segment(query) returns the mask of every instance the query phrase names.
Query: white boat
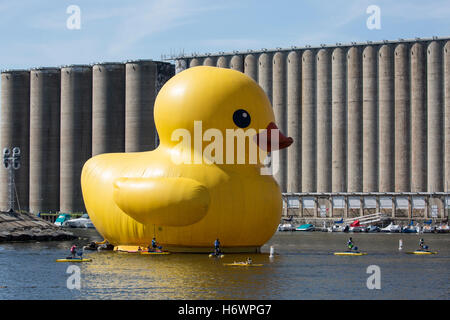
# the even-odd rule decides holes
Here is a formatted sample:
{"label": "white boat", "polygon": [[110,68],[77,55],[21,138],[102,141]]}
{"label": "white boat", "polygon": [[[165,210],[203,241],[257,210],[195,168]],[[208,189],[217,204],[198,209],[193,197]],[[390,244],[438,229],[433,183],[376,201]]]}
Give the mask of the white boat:
{"label": "white boat", "polygon": [[424,226],[422,229],[422,233],[432,233],[436,232],[436,227],[434,226],[426,225],[428,226]]}
{"label": "white boat", "polygon": [[285,223],[283,224],[279,224],[278,229],[278,231],[282,231],[280,232],[287,231],[295,231],[295,226],[289,223]]}
{"label": "white boat", "polygon": [[328,231],[331,232],[348,232],[349,230],[349,229],[348,225],[338,224],[334,224],[332,227],[328,228]]}
{"label": "white boat", "polygon": [[83,214],[80,218],[74,219],[69,220],[64,222],[62,226],[64,227],[79,228],[95,228],[93,224],[88,215],[89,214]]}
{"label": "white boat", "polygon": [[440,226],[436,227],[436,232],[439,233],[448,233],[450,232],[449,225],[447,224],[441,224]]}
{"label": "white boat", "polygon": [[398,225],[395,225],[391,222],[388,226],[381,229],[381,232],[387,232],[396,233],[401,232],[402,228]]}
{"label": "white boat", "polygon": [[296,231],[314,231],[315,228],[314,225],[310,224],[305,224],[301,225],[295,228]]}

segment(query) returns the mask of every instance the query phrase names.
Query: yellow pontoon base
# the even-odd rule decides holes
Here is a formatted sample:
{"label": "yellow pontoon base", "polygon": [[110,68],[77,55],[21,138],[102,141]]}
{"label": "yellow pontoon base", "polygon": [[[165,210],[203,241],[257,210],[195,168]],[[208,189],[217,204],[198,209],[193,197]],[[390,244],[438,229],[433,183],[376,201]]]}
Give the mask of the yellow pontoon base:
{"label": "yellow pontoon base", "polygon": [[361,252],[335,252],[334,255],[339,256],[360,256],[367,255],[367,253]]}

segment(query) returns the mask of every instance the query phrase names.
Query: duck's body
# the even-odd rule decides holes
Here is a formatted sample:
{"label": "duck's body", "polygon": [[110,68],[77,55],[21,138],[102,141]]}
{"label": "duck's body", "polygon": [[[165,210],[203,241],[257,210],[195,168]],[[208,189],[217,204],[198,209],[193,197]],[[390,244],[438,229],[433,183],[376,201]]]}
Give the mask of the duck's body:
{"label": "duck's body", "polygon": [[[206,161],[199,163],[174,163],[174,153],[179,158],[183,154],[194,155],[194,150],[176,149],[176,143],[170,139],[171,132],[178,127],[194,132],[189,123],[193,120],[203,119],[204,128],[214,128],[218,125],[207,121],[218,116],[208,111],[212,106],[202,105],[202,98],[196,99],[201,112],[192,119],[183,119],[166,127],[162,121],[173,115],[173,104],[186,104],[190,97],[174,102],[181,86],[195,97],[195,88],[189,80],[189,74],[179,78],[185,71],[170,80],[160,92],[155,107],[155,120],[161,140],[159,147],[151,152],[104,154],[93,157],[84,166],[81,179],[84,201],[92,221],[104,238],[114,245],[137,245],[147,247],[154,236],[162,246],[172,251],[207,251],[211,249],[214,239],[219,238],[224,249],[228,251],[254,251],[268,241],[276,230],[281,216],[282,202],[280,189],[272,175],[261,175],[261,165],[249,164],[211,164]],[[267,98],[261,97],[262,90],[250,79],[236,71],[202,67],[207,78],[225,76],[224,81],[235,78],[226,97],[235,94],[240,85],[244,91],[250,88],[256,91],[256,98],[263,100],[262,111],[269,115],[262,116],[261,125],[264,129],[273,118],[273,114],[267,108]],[[237,105],[246,105],[249,110],[258,108],[247,104],[255,99],[254,92]],[[197,70],[193,75],[198,82],[202,70]],[[219,93],[219,102],[223,103],[224,95]],[[208,99],[215,99],[210,95]],[[227,124],[226,128],[233,127]]]}

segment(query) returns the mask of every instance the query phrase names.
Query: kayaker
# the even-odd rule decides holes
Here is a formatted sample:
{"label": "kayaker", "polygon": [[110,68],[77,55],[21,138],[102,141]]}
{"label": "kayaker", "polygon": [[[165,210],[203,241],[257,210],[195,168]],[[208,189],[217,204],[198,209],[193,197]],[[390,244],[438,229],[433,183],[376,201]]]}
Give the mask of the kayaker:
{"label": "kayaker", "polygon": [[352,250],[354,246],[353,242],[352,237],[350,237],[347,243],[347,245],[348,249]]}
{"label": "kayaker", "polygon": [[419,242],[420,251],[421,250],[427,250],[428,248],[428,246],[424,244],[424,240],[422,237]]}
{"label": "kayaker", "polygon": [[215,250],[215,254],[217,257],[220,253],[220,242],[218,238],[217,238],[214,243]]}
{"label": "kayaker", "polygon": [[252,259],[249,257],[248,256],[246,263],[247,264],[252,264]]}
{"label": "kayaker", "polygon": [[70,248],[70,252],[72,256],[72,258],[76,258],[76,256],[77,248],[75,244]]}
{"label": "kayaker", "polygon": [[160,251],[162,248],[162,247],[157,245],[156,239],[157,238],[153,237],[151,245],[151,250],[148,251],[151,252],[157,252],[159,248]]}

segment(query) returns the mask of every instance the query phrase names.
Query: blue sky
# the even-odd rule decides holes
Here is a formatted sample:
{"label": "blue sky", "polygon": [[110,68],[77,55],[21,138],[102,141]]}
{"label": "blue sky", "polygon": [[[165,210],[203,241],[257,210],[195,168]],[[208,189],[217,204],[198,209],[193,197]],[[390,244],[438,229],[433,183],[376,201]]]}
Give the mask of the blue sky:
{"label": "blue sky", "polygon": [[[39,1],[23,0],[1,0],[0,5],[0,36],[2,43],[0,54],[0,69],[9,69],[89,63],[101,61],[122,61],[132,59],[161,59],[161,54],[180,53],[199,53],[268,48],[341,43],[359,41],[407,38],[441,36],[450,36],[450,0],[422,1],[402,0],[380,1],[371,0],[297,1],[279,0],[275,1],[253,0],[149,0],[145,1],[103,0],[43,0]],[[369,30],[366,26],[367,15],[366,10],[369,5],[378,5],[381,10],[381,30]],[[65,12],[70,5],[77,5],[81,10],[81,30],[70,30],[65,26],[70,14]]]}

